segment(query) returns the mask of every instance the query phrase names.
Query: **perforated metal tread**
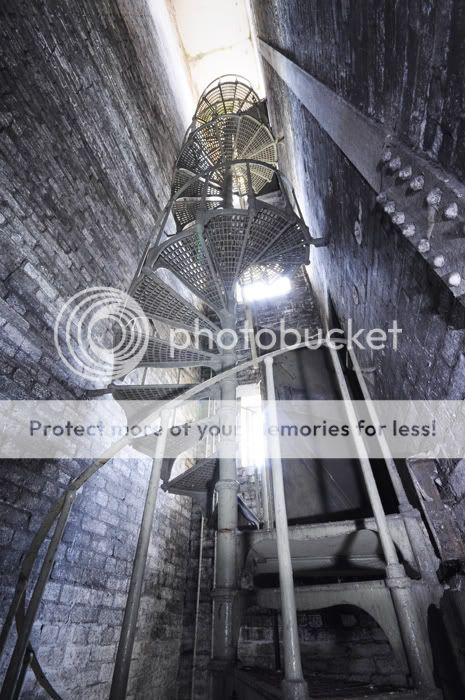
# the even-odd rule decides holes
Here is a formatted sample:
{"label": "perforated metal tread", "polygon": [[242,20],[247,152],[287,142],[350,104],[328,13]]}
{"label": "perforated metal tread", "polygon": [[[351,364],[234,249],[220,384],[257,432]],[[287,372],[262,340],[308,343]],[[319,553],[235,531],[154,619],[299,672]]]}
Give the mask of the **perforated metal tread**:
{"label": "perforated metal tread", "polygon": [[[110,391],[115,399],[123,409],[129,426],[135,425],[140,421],[144,421],[149,411],[154,407],[152,402],[167,402],[179,396],[196,385],[194,384],[161,384],[157,385],[127,385],[114,387],[110,387]],[[200,393],[196,398],[203,398]],[[203,392],[203,397],[205,396],[205,392]]]}
{"label": "perforated metal tread", "polygon": [[[274,166],[277,162],[277,147],[276,142],[268,126],[248,115],[241,115],[229,114],[217,118],[201,126],[193,131],[186,140],[177,163],[177,169],[182,169],[198,174],[205,174],[214,166],[224,160],[253,159],[259,160]],[[258,165],[250,168],[255,191],[260,191],[271,179],[269,171]],[[242,194],[246,194],[246,187],[244,179],[237,177],[232,188]],[[219,172],[215,183],[222,185],[221,173]]]}
{"label": "perforated metal tread", "polygon": [[160,384],[156,385],[124,385],[110,388],[111,392],[116,401],[168,401],[182,394],[197,385],[193,384]]}
{"label": "perforated metal tread", "polygon": [[218,459],[214,457],[199,460],[191,467],[181,474],[162,486],[163,489],[171,493],[178,493],[187,494],[192,491],[196,492],[207,491],[209,484],[214,477],[216,468],[218,463]]}
{"label": "perforated metal tread", "polygon": [[[174,427],[168,433],[165,454],[169,457],[174,454],[178,456],[204,442],[207,436],[208,430],[201,433],[197,426],[204,426],[217,423],[217,418],[213,417],[211,418],[189,423],[185,423],[180,426],[176,426],[180,432],[178,436],[177,431]],[[154,435],[150,435],[138,438],[132,442],[132,447],[146,455],[153,457],[155,453],[156,445],[158,437]],[[189,429],[185,430],[182,428],[188,424]]]}
{"label": "perforated metal tread", "polygon": [[219,369],[220,364],[220,360],[217,354],[199,350],[194,347],[179,348],[167,341],[157,338],[150,338],[147,347],[146,351],[139,365],[141,367],[167,368],[174,367],[209,367],[213,369]]}
{"label": "perforated metal tread", "polygon": [[226,300],[220,284],[210,260],[201,231],[194,225],[187,231],[173,237],[165,244],[163,244],[155,254],[159,253],[153,263],[153,269],[159,268],[166,268],[175,274],[192,292],[209,305],[213,309],[220,312],[225,306]]}
{"label": "perforated metal tread", "polygon": [[[235,208],[244,209],[251,205],[251,199],[260,198],[263,188],[276,178],[276,184],[277,190],[273,192],[273,199],[269,203],[270,193],[264,201],[278,208],[293,211],[292,207],[286,192],[281,189],[284,185],[282,177],[273,166],[259,161],[226,161],[216,166],[203,176],[198,176],[191,172],[183,169],[176,171],[172,192],[174,198],[171,211],[176,222],[178,232],[184,229],[198,217],[200,222],[204,220],[203,213],[224,207],[223,186],[217,183],[224,183],[227,173],[231,180],[232,194]],[[166,231],[168,236],[174,233]]]}
{"label": "perforated metal tread", "polygon": [[297,218],[289,220],[287,213],[262,204],[259,209],[239,210],[223,210],[211,213],[203,232],[195,225],[183,233],[173,237],[160,247],[159,257],[154,261],[154,267],[168,268],[198,296],[218,312],[225,308],[226,299],[231,297],[236,282],[252,268],[254,277],[265,276],[270,279],[299,265],[305,263],[308,234]]}
{"label": "perforated metal tread", "polygon": [[219,80],[211,89],[207,89],[200,99],[196,111],[195,118],[198,123],[206,123],[218,116],[229,113],[236,113],[246,111],[255,105],[260,101],[258,96],[251,86],[239,80],[232,81],[232,80],[223,81]]}
{"label": "perforated metal tread", "polygon": [[210,210],[223,205],[222,186],[211,180],[200,179],[196,177],[194,173],[181,169],[176,171],[172,191],[173,195],[180,193],[173,203],[172,212],[179,231],[184,228],[195,219],[201,205]]}
{"label": "perforated metal tread", "polygon": [[133,298],[139,303],[144,312],[148,317],[160,320],[173,328],[183,328],[194,332],[196,320],[199,328],[211,330],[213,334],[219,331],[219,327],[217,326],[164,282],[150,271],[146,274],[142,274],[133,288],[132,293]]}

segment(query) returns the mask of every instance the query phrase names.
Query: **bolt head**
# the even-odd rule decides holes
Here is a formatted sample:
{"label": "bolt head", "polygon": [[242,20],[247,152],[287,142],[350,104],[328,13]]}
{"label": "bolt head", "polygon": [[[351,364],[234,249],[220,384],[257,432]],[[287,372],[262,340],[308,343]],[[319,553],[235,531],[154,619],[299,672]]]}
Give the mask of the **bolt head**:
{"label": "bolt head", "polygon": [[429,251],[431,246],[430,247],[430,243],[427,239],[423,238],[424,239],[421,239],[417,247],[418,251],[421,253],[425,253]]}
{"label": "bolt head", "polygon": [[385,204],[383,208],[384,208],[384,212],[388,214],[393,214],[395,211],[396,206],[394,201],[390,200],[388,200]]}
{"label": "bolt head", "polygon": [[461,283],[461,275],[458,273],[453,273],[449,276],[448,280],[448,284],[453,287],[458,287]]}
{"label": "bolt head", "polygon": [[443,267],[445,263],[445,259],[443,255],[438,255],[434,257],[433,263],[434,267],[438,268],[442,268]]}
{"label": "bolt head", "polygon": [[415,224],[411,223],[402,226],[402,233],[407,237],[411,237],[415,235],[416,229]]}
{"label": "bolt head", "polygon": [[448,206],[447,207],[444,212],[444,215],[447,220],[452,220],[457,218],[458,214],[458,207],[456,202],[452,203]]}
{"label": "bolt head", "polygon": [[362,235],[362,226],[360,222],[356,221],[354,225],[354,236],[359,246],[362,242],[363,233]]}
{"label": "bolt head", "polygon": [[442,193],[440,189],[439,188],[435,188],[429,192],[426,198],[427,203],[431,206],[438,206],[440,203],[442,197]]}
{"label": "bolt head", "polygon": [[419,175],[415,177],[410,181],[409,186],[412,191],[420,191],[423,189],[425,182],[424,177],[423,175]]}
{"label": "bolt head", "polygon": [[376,202],[379,204],[385,204],[387,200],[387,193],[383,191],[379,193],[376,198]]}
{"label": "bolt head", "polygon": [[395,157],[388,162],[388,167],[391,172],[395,172],[399,170],[401,167],[401,161],[399,157]]}
{"label": "bolt head", "polygon": [[404,224],[405,220],[405,214],[402,212],[394,212],[396,213],[392,214],[391,219],[394,224],[399,225]]}
{"label": "bolt head", "polygon": [[384,163],[388,163],[392,158],[392,154],[391,150],[387,149],[386,149],[383,154],[382,157],[382,162]]}
{"label": "bolt head", "polygon": [[398,175],[401,180],[407,180],[411,178],[412,176],[412,168],[410,165],[403,168],[399,171]]}

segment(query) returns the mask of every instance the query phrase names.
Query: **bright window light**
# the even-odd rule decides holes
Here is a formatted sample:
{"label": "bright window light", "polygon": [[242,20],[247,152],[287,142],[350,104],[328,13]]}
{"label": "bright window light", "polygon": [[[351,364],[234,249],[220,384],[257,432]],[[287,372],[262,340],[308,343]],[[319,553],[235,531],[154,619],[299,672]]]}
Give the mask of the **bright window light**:
{"label": "bright window light", "polygon": [[240,385],[237,389],[237,396],[240,400],[240,451],[241,465],[246,468],[248,472],[253,473],[255,469],[261,469],[264,465],[265,445],[264,440],[262,404],[259,384]]}
{"label": "bright window light", "polygon": [[237,285],[236,292],[236,298],[239,303],[245,303],[273,298],[285,295],[289,293],[291,289],[291,284],[289,278],[283,276],[275,278],[272,282],[258,281],[245,285]]}

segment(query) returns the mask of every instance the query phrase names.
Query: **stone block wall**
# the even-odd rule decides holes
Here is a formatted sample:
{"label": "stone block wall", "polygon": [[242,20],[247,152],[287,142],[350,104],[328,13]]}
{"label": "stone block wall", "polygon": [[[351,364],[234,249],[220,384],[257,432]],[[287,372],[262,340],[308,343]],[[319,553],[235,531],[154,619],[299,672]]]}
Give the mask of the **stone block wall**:
{"label": "stone block wall", "polygon": [[[133,8],[138,14],[129,31],[115,0],[3,2],[0,7],[1,58],[0,173],[0,397],[5,398],[82,398],[88,385],[63,366],[53,344],[53,327],[57,314],[68,297],[94,284],[126,290],[170,192],[172,169],[183,138],[185,118],[180,101],[184,96],[173,94],[159,34],[142,16],[143,2]],[[107,698],[151,462],[132,450],[104,466],[80,491],[69,520],[31,640],[46,674],[63,698]],[[146,698],[156,695],[174,699],[181,638],[190,526],[190,500],[160,492],[151,541],[128,697]],[[22,558],[44,516],[69,483],[89,464],[83,460],[8,460],[1,465],[0,485],[1,543],[1,620],[10,603]],[[44,697],[29,673],[21,698]],[[162,378],[166,381],[177,381],[172,371]]]}
{"label": "stone block wall", "polygon": [[[385,689],[405,686],[406,680],[398,663],[382,630],[371,617],[361,610],[348,606],[341,606],[314,613],[302,612],[298,614],[299,632],[303,670],[312,690],[312,678],[317,678],[318,685],[325,681],[331,681],[333,692],[335,687],[349,688],[351,684],[370,685]],[[274,613],[265,610],[251,609],[247,613],[246,624],[241,628],[238,655],[242,665],[275,670],[275,648],[273,639]],[[280,642],[281,665],[283,657],[281,622],[279,618],[278,623]]]}
{"label": "stone block wall", "polygon": [[[178,677],[178,698],[193,698],[197,700],[202,700],[208,696],[208,666],[211,655],[212,608],[211,591],[213,586],[214,568],[214,552],[215,532],[204,523],[203,533],[202,558],[200,562],[201,511],[197,507],[193,507],[192,513],[187,572],[184,590],[184,606],[182,643]],[[194,644],[196,649],[194,662]],[[197,595],[199,603],[197,610]],[[195,644],[195,634],[198,638]],[[191,696],[192,687],[194,692]]]}

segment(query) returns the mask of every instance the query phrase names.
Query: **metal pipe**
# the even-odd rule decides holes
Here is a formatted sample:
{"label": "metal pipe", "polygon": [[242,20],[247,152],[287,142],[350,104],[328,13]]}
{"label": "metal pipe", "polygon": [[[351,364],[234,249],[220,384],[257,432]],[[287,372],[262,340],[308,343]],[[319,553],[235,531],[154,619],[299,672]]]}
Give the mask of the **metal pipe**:
{"label": "metal pipe", "polygon": [[[433,583],[437,583],[437,565],[429,550],[425,551],[425,541],[421,526],[421,516],[418,510],[413,507],[409,500],[384,434],[378,434],[377,438],[398,503],[400,513],[403,519],[408,537],[419,568],[423,576]],[[347,348],[349,356],[363,395],[371,421],[374,425],[379,422],[368,388],[357,358],[353,349]]]}
{"label": "metal pipe", "polygon": [[[398,502],[402,508],[413,509],[408,500],[403,484],[391,454],[384,434],[377,434],[377,438]],[[370,418],[374,424],[379,422],[374,408],[372,402],[366,382],[356,356],[352,348],[347,348],[348,353],[365,401]]]}
{"label": "metal pipe", "polygon": [[262,492],[263,510],[264,530],[271,530],[273,524],[270,499],[271,499],[269,477],[269,471],[268,460],[265,460],[260,475],[261,488]]}
{"label": "metal pipe", "polygon": [[196,665],[197,649],[198,633],[199,611],[200,605],[201,583],[202,570],[203,548],[204,524],[204,518],[202,515],[201,520],[200,534],[199,557],[197,583],[196,606],[195,616],[194,635],[193,658],[192,668],[191,685],[191,700],[194,700]]}
{"label": "metal pipe", "polygon": [[[267,431],[270,446],[277,542],[281,603],[281,610],[283,629],[284,655],[284,674],[283,691],[284,697],[306,700],[309,696],[307,684],[304,680],[301,662],[292,565],[289,541],[288,526],[279,436],[272,429]],[[267,398],[267,407],[269,427],[278,426],[278,418],[275,397],[275,390],[273,372],[273,357],[265,357],[265,363]]]}
{"label": "metal pipe", "polygon": [[279,624],[279,614],[276,610],[273,615],[273,642],[274,646],[275,666],[275,671],[280,672],[281,670],[281,658],[280,647]]}
{"label": "metal pipe", "polygon": [[168,430],[168,416],[165,410],[161,412],[161,426],[162,430],[157,442],[144,508],[131,578],[116,658],[110,693],[110,700],[124,700],[126,693],[139,609],[143,582],[157,496]]}
{"label": "metal pipe", "polygon": [[359,456],[362,473],[377,527],[386,564],[386,582],[390,590],[412,677],[417,688],[432,689],[436,688],[432,668],[432,659],[429,644],[425,636],[421,621],[421,614],[412,591],[411,581],[406,575],[404,567],[399,561],[395,547],[389,531],[387,520],[363,439],[357,429],[357,419],[352,400],[337,352],[330,342],[328,346],[350,425]]}
{"label": "metal pipe", "polygon": [[332,343],[328,343],[328,347],[347,415],[356,447],[363,478],[374,517],[376,522],[385,560],[388,565],[398,565],[399,561],[395,547],[389,531],[386,517],[364,441],[357,428],[358,423],[352,400],[337,352]]}
{"label": "metal pipe", "polygon": [[65,497],[55,530],[50,541],[41,569],[22,623],[18,631],[18,638],[9,664],[0,695],[0,700],[10,700],[14,695],[22,671],[25,655],[28,648],[31,631],[44,590],[49,578],[57,550],[63,534],[75,496],[75,492],[68,492]]}
{"label": "metal pipe", "polygon": [[[228,429],[236,425],[236,393],[237,381],[234,373],[220,382],[221,393],[220,424],[222,432],[218,447],[219,459],[219,479],[215,487],[218,497],[217,511],[218,517],[215,564],[215,586],[212,593],[213,603],[213,662],[210,689],[210,699],[215,700],[224,694],[225,669],[235,661],[236,654],[235,625],[235,601],[237,592],[236,535],[238,522],[237,501],[238,484],[236,462],[236,438],[234,433],[223,433],[223,428]],[[233,350],[223,352],[222,365],[225,370],[235,366],[236,356]],[[235,317],[233,313],[226,313],[222,320],[223,328],[235,329]]]}

